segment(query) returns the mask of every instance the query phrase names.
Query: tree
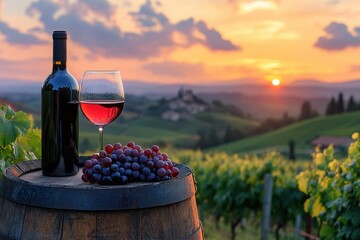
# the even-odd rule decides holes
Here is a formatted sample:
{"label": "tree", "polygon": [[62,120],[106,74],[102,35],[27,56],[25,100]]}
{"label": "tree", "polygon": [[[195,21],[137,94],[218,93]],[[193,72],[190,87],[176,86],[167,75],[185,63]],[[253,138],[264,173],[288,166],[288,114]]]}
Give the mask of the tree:
{"label": "tree", "polygon": [[337,105],[334,97],[333,96],[327,106],[326,110],[325,115],[332,115],[337,113]]}
{"label": "tree", "polygon": [[341,93],[339,93],[337,105],[337,113],[344,113],[345,109],[344,105],[343,94]]}
{"label": "tree", "polygon": [[241,139],[245,137],[245,134],[240,130],[236,128],[229,126],[226,129],[224,137],[224,143],[226,143],[234,141]]}
{"label": "tree", "polygon": [[316,110],[313,110],[309,101],[304,101],[301,107],[301,109],[300,114],[298,119],[301,120],[309,119],[315,117],[319,115]]}
{"label": "tree", "polygon": [[346,110],[348,112],[356,111],[357,109],[357,105],[353,97],[354,96],[350,96],[350,98],[348,102],[348,104]]}

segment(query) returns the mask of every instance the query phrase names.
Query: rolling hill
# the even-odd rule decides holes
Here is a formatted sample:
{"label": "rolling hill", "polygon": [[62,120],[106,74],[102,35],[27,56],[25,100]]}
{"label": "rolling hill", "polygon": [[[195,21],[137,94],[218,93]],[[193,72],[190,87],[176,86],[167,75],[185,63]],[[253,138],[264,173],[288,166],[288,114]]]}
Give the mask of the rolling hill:
{"label": "rolling hill", "polygon": [[320,117],[300,122],[263,134],[254,136],[222,145],[219,146],[219,147],[208,149],[212,151],[224,151],[230,153],[236,153],[241,154],[268,149],[276,149],[282,151],[287,151],[288,147],[288,140],[294,140],[296,145],[296,149],[300,150],[300,152],[305,152],[310,153],[311,151],[310,141],[318,135],[341,136],[351,136],[352,133],[360,130],[360,111],[356,111],[356,112],[340,114],[331,116]]}

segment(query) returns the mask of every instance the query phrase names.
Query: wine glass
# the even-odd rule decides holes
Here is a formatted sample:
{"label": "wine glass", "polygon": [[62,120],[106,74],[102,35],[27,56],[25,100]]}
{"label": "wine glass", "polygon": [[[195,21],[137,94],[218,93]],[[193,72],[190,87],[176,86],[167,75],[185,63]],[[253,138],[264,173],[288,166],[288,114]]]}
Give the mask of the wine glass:
{"label": "wine glass", "polygon": [[125,97],[124,94],[124,89],[119,71],[107,70],[86,70],[83,75],[80,90],[80,95],[79,97],[81,110],[86,118],[99,128],[99,140],[100,150],[104,150],[103,141],[103,131],[105,126],[115,120],[121,113],[123,109]]}

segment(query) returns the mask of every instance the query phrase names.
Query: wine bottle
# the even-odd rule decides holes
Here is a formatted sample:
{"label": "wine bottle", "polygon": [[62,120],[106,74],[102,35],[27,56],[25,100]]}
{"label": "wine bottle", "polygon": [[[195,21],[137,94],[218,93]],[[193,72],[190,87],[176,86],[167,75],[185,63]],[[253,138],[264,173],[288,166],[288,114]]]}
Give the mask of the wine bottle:
{"label": "wine bottle", "polygon": [[66,31],[53,31],[53,66],[52,73],[46,79],[43,84],[41,91],[41,114],[42,136],[42,174],[48,176],[69,176],[77,174],[79,157],[78,152],[79,120],[79,104],[78,100],[79,94],[79,87],[77,82],[67,69],[66,65],[67,55],[67,47],[66,45],[67,35]]}

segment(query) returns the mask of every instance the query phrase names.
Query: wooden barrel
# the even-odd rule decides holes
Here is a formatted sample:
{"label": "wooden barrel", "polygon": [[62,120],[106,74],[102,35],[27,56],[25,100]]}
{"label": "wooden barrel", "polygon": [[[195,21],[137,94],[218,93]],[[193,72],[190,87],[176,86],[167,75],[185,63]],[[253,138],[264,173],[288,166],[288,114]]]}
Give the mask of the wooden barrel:
{"label": "wooden barrel", "polygon": [[81,170],[77,176],[65,177],[46,177],[41,174],[41,160],[33,160],[20,163],[12,166],[4,171],[0,185],[0,239],[82,239],[133,239],[137,240],[144,239],[167,239],[171,240],[184,239],[192,240],[203,239],[202,227],[198,217],[195,195],[196,188],[191,170],[185,166],[180,164],[176,165],[180,170],[179,176],[168,181],[148,183],[132,183],[125,185],[111,185],[86,184],[81,181]]}

